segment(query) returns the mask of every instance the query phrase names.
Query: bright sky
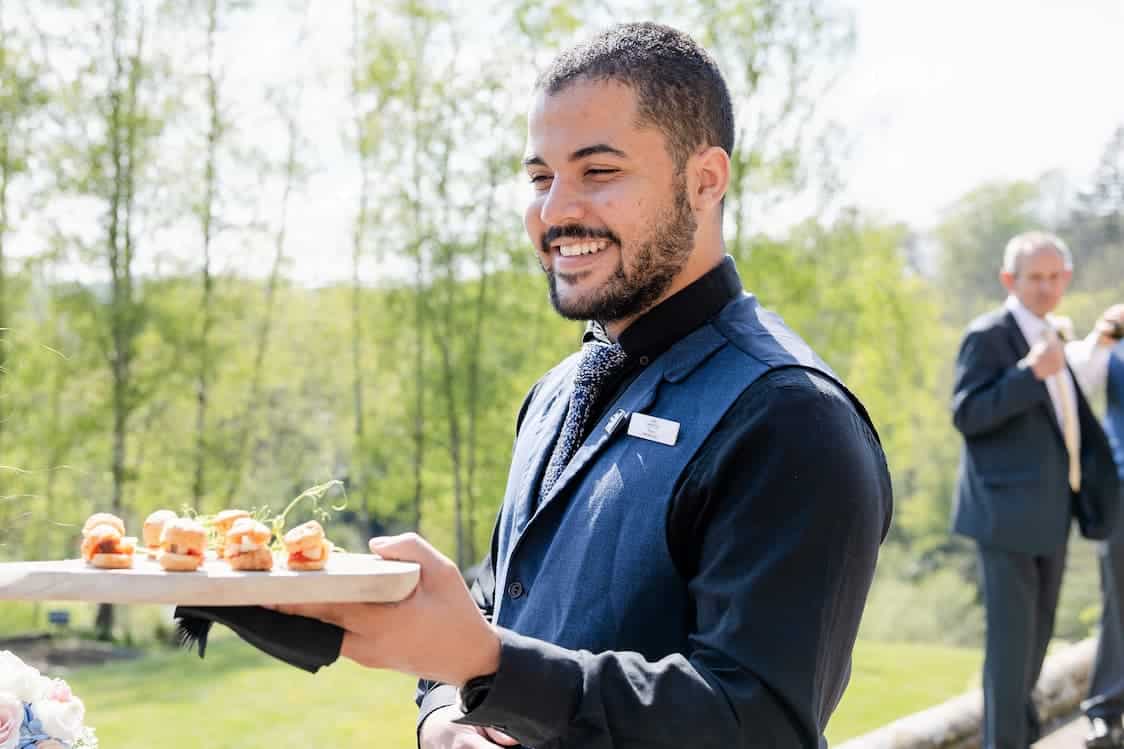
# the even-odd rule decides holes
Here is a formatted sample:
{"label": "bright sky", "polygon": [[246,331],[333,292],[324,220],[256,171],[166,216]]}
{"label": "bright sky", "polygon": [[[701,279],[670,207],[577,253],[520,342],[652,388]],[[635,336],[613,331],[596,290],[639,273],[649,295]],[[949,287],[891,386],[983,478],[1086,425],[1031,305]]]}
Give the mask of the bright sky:
{"label": "bright sky", "polygon": [[831,100],[830,107],[860,139],[847,193],[858,204],[924,229],[932,225],[940,209],[985,180],[1035,178],[1050,169],[1061,168],[1074,179],[1086,179],[1115,128],[1124,124],[1124,3],[1120,0],[941,0],[937,3],[894,0],[849,0],[858,11],[858,48],[852,67]]}
{"label": "bright sky", "polygon": [[[858,45],[848,70],[826,103],[827,112],[842,123],[857,142],[847,172],[846,199],[886,219],[903,220],[922,230],[933,227],[944,207],[985,180],[1032,178],[1058,168],[1074,180],[1086,179],[1115,128],[1124,124],[1124,98],[1120,75],[1124,68],[1124,0],[943,0],[933,3],[896,0],[839,0],[857,11]],[[297,265],[329,272],[327,262],[345,276],[349,200],[347,195],[348,167],[337,161],[338,167],[313,178],[308,198],[295,217],[294,245],[329,226],[341,227],[339,261],[297,259]],[[321,15],[314,26],[321,42],[348,34],[349,18],[341,12],[336,19]]]}
{"label": "bright sky", "polygon": [[[942,208],[986,180],[1034,178],[1054,168],[1077,180],[1087,178],[1114,129],[1124,123],[1124,97],[1119,75],[1124,69],[1124,0],[835,0],[857,10],[858,48],[839,85],[822,106],[857,142],[846,170],[846,200],[889,220],[904,220],[921,231],[933,227]],[[287,248],[291,276],[313,284],[350,277],[351,229],[358,185],[356,165],[340,135],[349,115],[347,96],[351,35],[350,2],[317,3],[308,28],[307,54],[293,55],[297,19],[279,7],[274,23],[263,23],[267,5],[233,23],[224,60],[229,72],[227,100],[238,126],[279,158],[286,147],[284,133],[274,112],[262,103],[263,81],[280,82],[319,73],[319,81],[304,86],[299,109],[308,146],[302,156],[312,171],[306,185],[290,205]],[[273,250],[266,241],[248,248],[244,237],[230,236],[216,249],[230,270],[264,274]],[[193,267],[199,250],[194,239],[172,236],[157,242]],[[257,202],[261,220],[279,216],[280,193],[264,193]],[[369,280],[382,274],[371,264],[362,273]],[[33,253],[38,243],[28,235],[24,249]],[[291,97],[297,86],[282,87]]]}

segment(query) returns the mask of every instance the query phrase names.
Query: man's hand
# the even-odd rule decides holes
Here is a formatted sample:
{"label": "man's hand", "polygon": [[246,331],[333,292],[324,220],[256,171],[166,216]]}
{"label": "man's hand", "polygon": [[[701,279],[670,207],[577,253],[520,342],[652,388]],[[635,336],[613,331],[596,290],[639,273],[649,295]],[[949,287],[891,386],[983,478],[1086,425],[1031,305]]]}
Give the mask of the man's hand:
{"label": "man's hand", "polygon": [[1027,364],[1039,380],[1044,380],[1062,370],[1065,365],[1065,355],[1063,345],[1057,335],[1052,335],[1047,339],[1036,342],[1031,348],[1025,359]]}
{"label": "man's hand", "polygon": [[372,539],[369,544],[371,551],[387,559],[418,562],[421,566],[419,584],[408,598],[398,603],[378,604],[304,604],[270,607],[281,612],[314,618],[336,624],[345,630],[340,654],[366,667],[389,669],[460,687],[472,677],[494,673],[499,667],[500,642],[498,636],[474,603],[456,565],[415,533]]}
{"label": "man's hand", "polygon": [[461,717],[461,711],[455,706],[448,706],[433,711],[423,721],[419,735],[419,742],[421,749],[489,749],[496,746],[517,746],[519,742],[497,730],[491,728],[471,726],[454,723],[457,718]]}
{"label": "man's hand", "polygon": [[1096,324],[1095,329],[1100,335],[1099,344],[1107,346],[1114,346],[1120,339],[1114,335],[1116,331],[1124,327],[1124,304],[1117,304],[1108,308],[1103,314]]}

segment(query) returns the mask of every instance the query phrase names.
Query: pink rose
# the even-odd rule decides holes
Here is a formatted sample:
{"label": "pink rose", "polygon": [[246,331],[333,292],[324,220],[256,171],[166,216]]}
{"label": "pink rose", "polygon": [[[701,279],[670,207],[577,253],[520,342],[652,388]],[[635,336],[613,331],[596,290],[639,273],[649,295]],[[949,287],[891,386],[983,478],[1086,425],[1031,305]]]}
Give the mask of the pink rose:
{"label": "pink rose", "polygon": [[0,692],[0,749],[15,749],[20,739],[20,731],[24,716],[23,703],[12,694],[7,692]]}
{"label": "pink rose", "polygon": [[51,683],[50,689],[48,690],[47,699],[59,702],[69,702],[74,696],[68,684],[64,680],[58,679],[54,679]]}
{"label": "pink rose", "polygon": [[36,749],[66,749],[64,745],[53,739],[47,739],[49,740],[41,741],[36,745]]}

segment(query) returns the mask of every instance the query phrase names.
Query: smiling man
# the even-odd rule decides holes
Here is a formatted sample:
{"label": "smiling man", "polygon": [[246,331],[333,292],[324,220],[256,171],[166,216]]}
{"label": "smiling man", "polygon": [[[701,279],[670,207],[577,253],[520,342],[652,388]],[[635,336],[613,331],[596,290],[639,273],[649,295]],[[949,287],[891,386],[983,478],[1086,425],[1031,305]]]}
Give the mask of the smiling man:
{"label": "smiling man", "polygon": [[891,510],[891,482],[876,432],[859,401],[782,321],[745,292],[722,240],[722,203],[728,186],[734,126],[729,92],[714,61],[688,37],[666,26],[620,25],[561,55],[539,80],[531,108],[525,166],[531,193],[524,224],[545,273],[554,309],[567,318],[590,321],[581,350],[545,374],[530,391],[520,411],[510,473],[487,561],[470,597],[454,565],[416,535],[371,540],[371,549],[386,557],[421,562],[421,583],[410,599],[395,605],[285,607],[344,627],[343,653],[363,664],[419,674],[419,744],[424,747],[693,747],[825,747],[824,729],[847,684],[852,647]]}

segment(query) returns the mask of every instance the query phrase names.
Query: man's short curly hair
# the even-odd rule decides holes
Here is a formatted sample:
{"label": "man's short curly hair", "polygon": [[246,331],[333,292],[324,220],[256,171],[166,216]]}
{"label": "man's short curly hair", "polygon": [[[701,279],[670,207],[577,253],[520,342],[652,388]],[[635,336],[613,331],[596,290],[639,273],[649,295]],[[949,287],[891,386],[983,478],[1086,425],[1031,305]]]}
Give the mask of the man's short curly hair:
{"label": "man's short curly hair", "polygon": [[668,26],[646,22],[616,25],[590,40],[562,52],[539,77],[536,88],[552,96],[579,81],[614,81],[627,85],[636,92],[641,125],[652,125],[666,135],[670,154],[678,169],[682,169],[690,156],[703,147],[719,146],[731,155],[734,147],[734,117],[729,91],[714,59],[689,36]]}

